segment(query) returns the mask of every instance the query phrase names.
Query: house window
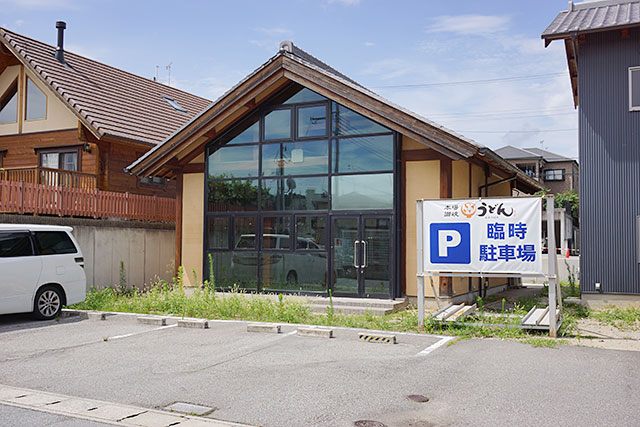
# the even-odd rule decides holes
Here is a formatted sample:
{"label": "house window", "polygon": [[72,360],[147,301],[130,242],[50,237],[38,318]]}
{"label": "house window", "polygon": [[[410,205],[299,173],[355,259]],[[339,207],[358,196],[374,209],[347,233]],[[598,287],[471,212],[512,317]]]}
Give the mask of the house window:
{"label": "house window", "polygon": [[0,124],[12,123],[17,122],[18,102],[17,92],[18,84],[16,79],[9,87],[0,99]]}
{"label": "house window", "polygon": [[148,176],[140,179],[140,182],[143,184],[149,185],[164,186],[166,182],[164,178],[156,176]]}
{"label": "house window", "polygon": [[640,67],[630,67],[629,70],[629,107],[630,111],[640,111]]}
{"label": "house window", "polygon": [[565,170],[563,169],[546,169],[548,170],[544,170],[544,180],[547,181],[562,181],[565,179],[564,176]]}
{"label": "house window", "polygon": [[26,120],[33,120],[44,119],[46,118],[47,104],[47,100],[46,96],[31,79],[27,77],[26,94],[26,104],[25,108],[26,112]]}
{"label": "house window", "polygon": [[39,153],[40,166],[46,168],[67,170],[70,171],[79,171],[79,160],[78,149],[63,150],[57,149],[55,150],[41,150]]}

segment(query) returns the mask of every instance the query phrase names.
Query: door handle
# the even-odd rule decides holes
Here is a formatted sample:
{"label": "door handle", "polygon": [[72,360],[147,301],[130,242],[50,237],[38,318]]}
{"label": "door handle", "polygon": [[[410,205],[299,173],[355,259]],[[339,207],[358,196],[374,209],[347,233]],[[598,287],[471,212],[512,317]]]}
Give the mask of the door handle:
{"label": "door handle", "polygon": [[362,242],[363,246],[363,263],[362,267],[365,268],[368,266],[367,261],[367,243],[364,239]]}
{"label": "door handle", "polygon": [[353,261],[353,265],[355,268],[359,268],[360,267],[357,263],[357,246],[360,241],[355,239],[354,244]]}

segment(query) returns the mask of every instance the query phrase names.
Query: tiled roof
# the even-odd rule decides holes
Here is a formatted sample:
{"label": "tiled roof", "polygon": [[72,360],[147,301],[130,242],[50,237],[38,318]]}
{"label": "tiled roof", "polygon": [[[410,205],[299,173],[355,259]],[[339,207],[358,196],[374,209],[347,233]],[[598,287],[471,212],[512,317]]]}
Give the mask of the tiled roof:
{"label": "tiled roof", "polygon": [[542,149],[538,148],[525,148],[526,151],[537,154],[537,155],[542,156],[545,161],[550,162],[573,161],[573,159]]}
{"label": "tiled roof", "polygon": [[560,13],[542,34],[542,38],[550,40],[554,39],[563,38],[570,35],[586,32],[604,31],[609,29],[629,27],[633,26],[640,25],[640,0],[604,0],[602,1],[593,1],[577,3],[569,2],[569,10]]}
{"label": "tiled roof", "polygon": [[[66,66],[55,59],[55,47],[4,29],[0,28],[1,41],[17,54],[22,61],[34,70],[100,135],[104,135],[152,144],[158,144],[210,104],[208,100],[168,86],[101,63],[68,51],[64,52]],[[185,109],[187,113],[176,110],[162,96],[173,99]]]}
{"label": "tiled roof", "polygon": [[529,151],[529,149],[523,149],[509,145],[495,150],[496,153],[505,159],[509,160],[522,159],[542,158],[542,155]]}

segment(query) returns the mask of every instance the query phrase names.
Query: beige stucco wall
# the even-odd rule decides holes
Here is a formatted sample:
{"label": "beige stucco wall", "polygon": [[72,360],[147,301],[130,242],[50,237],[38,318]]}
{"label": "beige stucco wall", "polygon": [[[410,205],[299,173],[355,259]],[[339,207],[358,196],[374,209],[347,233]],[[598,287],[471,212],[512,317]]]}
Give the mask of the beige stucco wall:
{"label": "beige stucco wall", "polygon": [[202,264],[203,266],[203,228],[204,220],[203,216],[204,208],[204,173],[191,173],[183,175],[182,234],[182,264],[185,273],[184,280],[185,285],[190,286],[198,286],[194,281],[193,271],[195,271],[199,282],[201,282],[203,277]]}
{"label": "beige stucco wall", "polygon": [[[14,65],[6,68],[0,75],[0,96],[2,96],[19,75],[21,66],[19,65]],[[0,124],[0,135],[7,135],[14,134],[18,133],[18,121],[12,123]]]}
{"label": "beige stucco wall", "polygon": [[[19,103],[18,108],[18,122],[7,124],[0,124],[0,135],[12,135],[20,133],[20,123],[22,126],[22,133],[30,133],[55,130],[72,129],[78,127],[78,119],[68,106],[58,99],[50,88],[50,87],[43,84],[29,71],[19,65],[14,65],[6,68],[0,75],[0,94],[3,94],[9,86],[15,79],[19,77],[18,96]],[[46,119],[30,120],[24,120],[25,98],[27,81],[26,77],[29,77],[46,96],[47,100]]]}
{"label": "beige stucco wall", "polygon": [[[47,98],[47,106],[46,119],[32,120],[24,120],[22,126],[22,133],[26,133],[46,131],[76,128],[78,127],[78,119],[63,102],[58,99],[48,86],[43,85],[31,72],[25,69],[25,74],[37,85],[40,90],[44,92]],[[22,88],[26,92],[26,78],[24,78]]]}
{"label": "beige stucco wall", "polygon": [[[416,276],[417,266],[416,241],[416,201],[420,199],[430,199],[439,198],[440,182],[440,160],[430,160],[428,161],[416,161],[406,162],[405,201],[406,210],[405,215],[406,232],[405,246],[404,250],[406,263],[406,292],[408,296],[413,296],[417,295],[417,280]],[[434,296],[430,286],[426,286],[426,295]],[[439,286],[436,282],[436,290]]]}

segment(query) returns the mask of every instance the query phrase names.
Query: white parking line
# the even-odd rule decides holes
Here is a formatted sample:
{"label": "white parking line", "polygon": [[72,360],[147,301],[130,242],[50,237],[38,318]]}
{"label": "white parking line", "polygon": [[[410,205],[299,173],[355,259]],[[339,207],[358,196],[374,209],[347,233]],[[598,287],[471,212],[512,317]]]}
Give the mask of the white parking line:
{"label": "white parking line", "polygon": [[416,354],[416,356],[425,356],[429,354],[438,348],[444,345],[448,342],[453,340],[457,337],[443,337],[443,338]]}
{"label": "white parking line", "polygon": [[108,337],[105,338],[104,341],[108,341],[129,337],[146,333],[161,330],[179,326],[176,324],[171,324],[173,325],[169,325],[156,328],[148,330],[131,333],[127,334]]}

